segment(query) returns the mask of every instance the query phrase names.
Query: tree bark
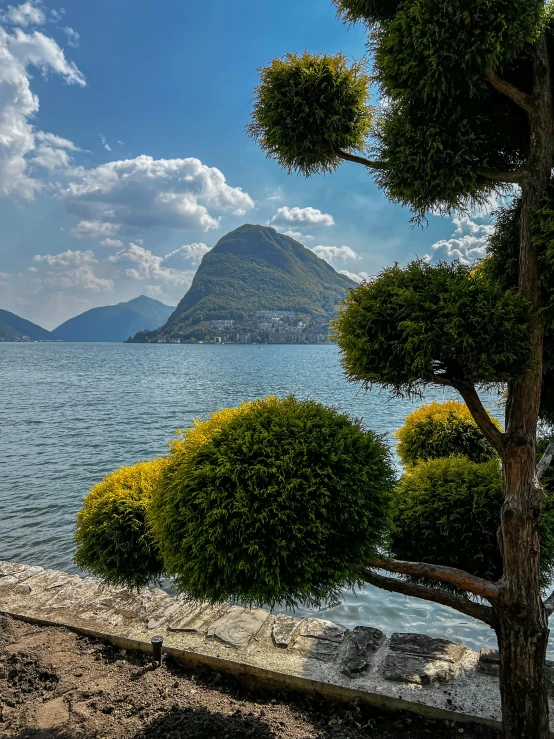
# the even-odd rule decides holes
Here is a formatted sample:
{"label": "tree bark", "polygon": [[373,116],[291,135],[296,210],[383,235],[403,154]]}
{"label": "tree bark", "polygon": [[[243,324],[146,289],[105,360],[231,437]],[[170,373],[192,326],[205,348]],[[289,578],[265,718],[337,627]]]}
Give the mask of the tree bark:
{"label": "tree bark", "polygon": [[519,292],[529,303],[532,313],[530,329],[530,367],[523,379],[510,385],[506,410],[505,450],[502,456],[505,488],[501,518],[504,570],[500,586],[501,594],[495,606],[500,653],[500,685],[502,702],[504,739],[546,739],[550,736],[548,703],[545,679],[545,659],[549,631],[547,613],[541,598],[539,521],[544,495],[536,475],[535,464],[536,432],[539,415],[542,375],[544,321],[540,310],[542,306],[539,261],[532,234],[533,215],[549,185],[554,151],[554,136],[548,52],[544,38],[537,42],[534,54],[534,82],[531,108],[529,112],[531,135],[529,160],[526,169],[528,173],[521,185],[522,203],[520,227]]}

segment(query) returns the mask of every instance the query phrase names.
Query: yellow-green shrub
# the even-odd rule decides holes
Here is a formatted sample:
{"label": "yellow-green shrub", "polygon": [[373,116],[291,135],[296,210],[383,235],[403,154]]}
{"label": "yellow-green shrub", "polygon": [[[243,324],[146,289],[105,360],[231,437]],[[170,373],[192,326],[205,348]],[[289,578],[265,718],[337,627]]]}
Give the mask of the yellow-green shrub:
{"label": "yellow-green shrub", "polygon": [[101,482],[94,486],[84,500],[84,504],[77,516],[77,526],[74,538],[76,546],[75,562],[79,566],[102,578],[111,584],[141,587],[157,581],[162,576],[164,568],[147,521],[146,513],[151,500],[154,487],[167,460],[161,457],[155,460],[119,468],[105,477]]}
{"label": "yellow-green shrub", "polygon": [[422,406],[407,417],[404,425],[395,434],[398,441],[397,452],[404,465],[414,465],[419,461],[461,455],[476,463],[480,463],[495,458],[496,452],[484,437],[465,404],[453,400],[442,403],[435,402]]}
{"label": "yellow-green shrub", "polygon": [[267,398],[215,415],[186,432],[183,442],[174,443],[168,462],[157,485],[149,515],[169,575],[174,576],[177,587],[193,599],[244,601],[257,604],[283,602],[292,605],[302,602],[314,603],[335,598],[341,586],[353,585],[360,580],[360,566],[378,550],[388,528],[390,499],[393,477],[388,451],[380,436],[364,429],[358,421],[314,401],[300,401],[292,397],[284,399]]}

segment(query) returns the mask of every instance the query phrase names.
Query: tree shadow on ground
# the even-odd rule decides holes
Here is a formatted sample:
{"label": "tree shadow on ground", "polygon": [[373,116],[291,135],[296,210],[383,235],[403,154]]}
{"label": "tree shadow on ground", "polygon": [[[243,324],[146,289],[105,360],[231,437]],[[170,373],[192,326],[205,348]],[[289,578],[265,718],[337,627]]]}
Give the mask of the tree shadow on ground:
{"label": "tree shadow on ground", "polygon": [[[133,735],[132,739],[192,739],[276,739],[276,735],[265,722],[254,716],[245,715],[240,711],[227,715],[210,711],[204,708],[187,707],[173,709],[154,719]],[[67,728],[49,729],[25,729],[12,737],[14,739],[80,739],[84,736],[82,727],[73,730]]]}

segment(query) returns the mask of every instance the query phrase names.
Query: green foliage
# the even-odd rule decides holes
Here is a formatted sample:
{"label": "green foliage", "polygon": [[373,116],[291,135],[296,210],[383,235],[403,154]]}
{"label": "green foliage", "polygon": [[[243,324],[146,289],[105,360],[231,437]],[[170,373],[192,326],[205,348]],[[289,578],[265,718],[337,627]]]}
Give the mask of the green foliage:
{"label": "green foliage", "polygon": [[375,48],[375,55],[377,75],[384,92],[389,96],[415,95],[431,108],[427,114],[444,105],[449,107],[453,99],[459,100],[461,92],[466,98],[480,93],[487,86],[484,77],[485,70],[502,68],[511,62],[520,54],[525,44],[535,40],[544,21],[544,0],[473,0],[470,4],[465,0],[408,0],[400,5],[393,19],[380,30]]}
{"label": "green foliage", "polygon": [[[540,207],[536,209],[532,226],[535,246],[538,254],[543,292],[545,299],[544,317],[545,321],[543,390],[541,401],[541,416],[544,421],[554,424],[554,184],[553,182]],[[496,228],[489,240],[488,257],[480,263],[479,269],[485,277],[507,289],[515,288],[518,283],[519,240],[521,200],[517,197],[509,206],[498,210],[495,215]]]}
{"label": "green foliage", "polygon": [[505,97],[491,91],[485,93],[478,99],[463,98],[429,115],[429,104],[420,95],[401,96],[391,101],[380,117],[379,125],[375,133],[377,158],[386,165],[376,173],[376,181],[392,201],[409,206],[420,220],[430,208],[446,214],[452,209],[464,210],[468,202],[483,205],[494,191],[501,192],[502,188],[483,176],[480,172],[516,169],[525,159],[528,146],[527,140],[528,126],[524,111],[518,109]]}
{"label": "green foliage", "polygon": [[[405,472],[395,492],[393,510],[394,527],[390,543],[391,554],[398,558],[460,568],[480,577],[496,580],[502,576],[502,558],[497,539],[503,495],[502,471],[498,459],[478,464],[463,457],[450,457],[420,462]],[[546,587],[551,577],[554,564],[554,509],[550,497],[544,506],[541,518],[541,567],[543,582]],[[438,587],[439,583],[430,583]]]}
{"label": "green foliage", "polygon": [[349,66],[344,55],[312,55],[306,52],[302,56],[289,54],[282,59],[276,59],[268,66],[260,70],[260,83],[257,88],[252,120],[248,127],[248,132],[268,155],[290,172],[295,171],[307,175],[334,171],[341,162],[337,152],[364,150],[372,119],[372,111],[368,104],[369,78],[362,64],[355,63]]}
{"label": "green foliage", "polygon": [[147,462],[142,462],[129,467],[122,467],[111,473],[91,489],[77,517],[77,526],[74,538],[76,546],[75,562],[80,567],[102,578],[110,584],[132,587],[142,587],[159,580],[164,570],[159,554],[146,521],[146,514],[154,487],[166,462],[162,458]]}
{"label": "green foliage", "polygon": [[332,0],[337,7],[339,16],[348,23],[354,23],[362,21],[369,25],[385,22],[392,19],[401,3],[401,0]]}
{"label": "green foliage", "polygon": [[398,441],[397,452],[404,466],[414,465],[419,461],[454,456],[463,456],[476,463],[481,463],[496,458],[496,452],[484,437],[465,404],[454,401],[449,401],[442,403],[433,403],[422,406],[407,417],[404,425],[395,434]]}
{"label": "green foliage", "polygon": [[348,289],[356,285],[345,276],[338,273],[325,261],[291,238],[276,232],[274,228],[252,225],[244,225],[221,238],[214,248],[205,255],[189,289],[168,322],[159,330],[136,338],[150,340],[159,335],[203,338],[211,326],[207,323],[199,330],[202,323],[214,319],[248,320],[259,310],[288,310],[326,318],[334,316]]}
{"label": "green foliage", "polygon": [[317,403],[290,399],[265,398],[244,407],[192,451],[187,450],[187,437],[173,449],[155,494],[151,516],[166,567],[180,590],[196,600],[234,600],[257,604],[283,602],[292,607],[299,602],[315,603],[335,598],[340,587],[354,585],[359,579],[359,566],[376,551],[388,526],[388,512],[393,476],[388,451],[379,437],[345,415]]}
{"label": "green foliage", "polygon": [[377,383],[399,394],[416,394],[424,383],[432,381],[434,376],[441,373],[452,379],[469,380],[477,384],[498,383],[521,377],[525,369],[528,350],[526,306],[518,295],[484,279],[470,268],[457,263],[432,266],[417,260],[403,269],[396,265],[386,269],[375,279],[349,292],[335,325],[343,366],[349,380],[361,381],[367,385]]}

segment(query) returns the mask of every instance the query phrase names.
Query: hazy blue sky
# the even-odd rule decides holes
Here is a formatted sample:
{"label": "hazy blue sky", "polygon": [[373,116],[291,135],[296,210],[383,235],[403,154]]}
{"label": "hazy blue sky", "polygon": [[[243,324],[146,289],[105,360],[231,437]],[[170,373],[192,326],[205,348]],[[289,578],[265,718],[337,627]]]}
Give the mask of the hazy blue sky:
{"label": "hazy blue sky", "polygon": [[225,233],[244,223],[270,223],[282,232],[289,232],[340,270],[363,277],[395,261],[404,263],[415,256],[470,258],[481,253],[489,222],[488,218],[442,219],[431,217],[427,230],[411,229],[408,212],[387,202],[363,167],[345,163],[335,175],[308,179],[287,175],[245,136],[258,67],[287,52],[343,52],[356,59],[366,54],[364,29],[339,24],[330,0],[202,0],[62,0],[63,5],[30,1],[19,4],[0,1],[0,306],[50,328],[89,307],[115,303],[144,293],[174,305],[186,291],[202,256]]}

